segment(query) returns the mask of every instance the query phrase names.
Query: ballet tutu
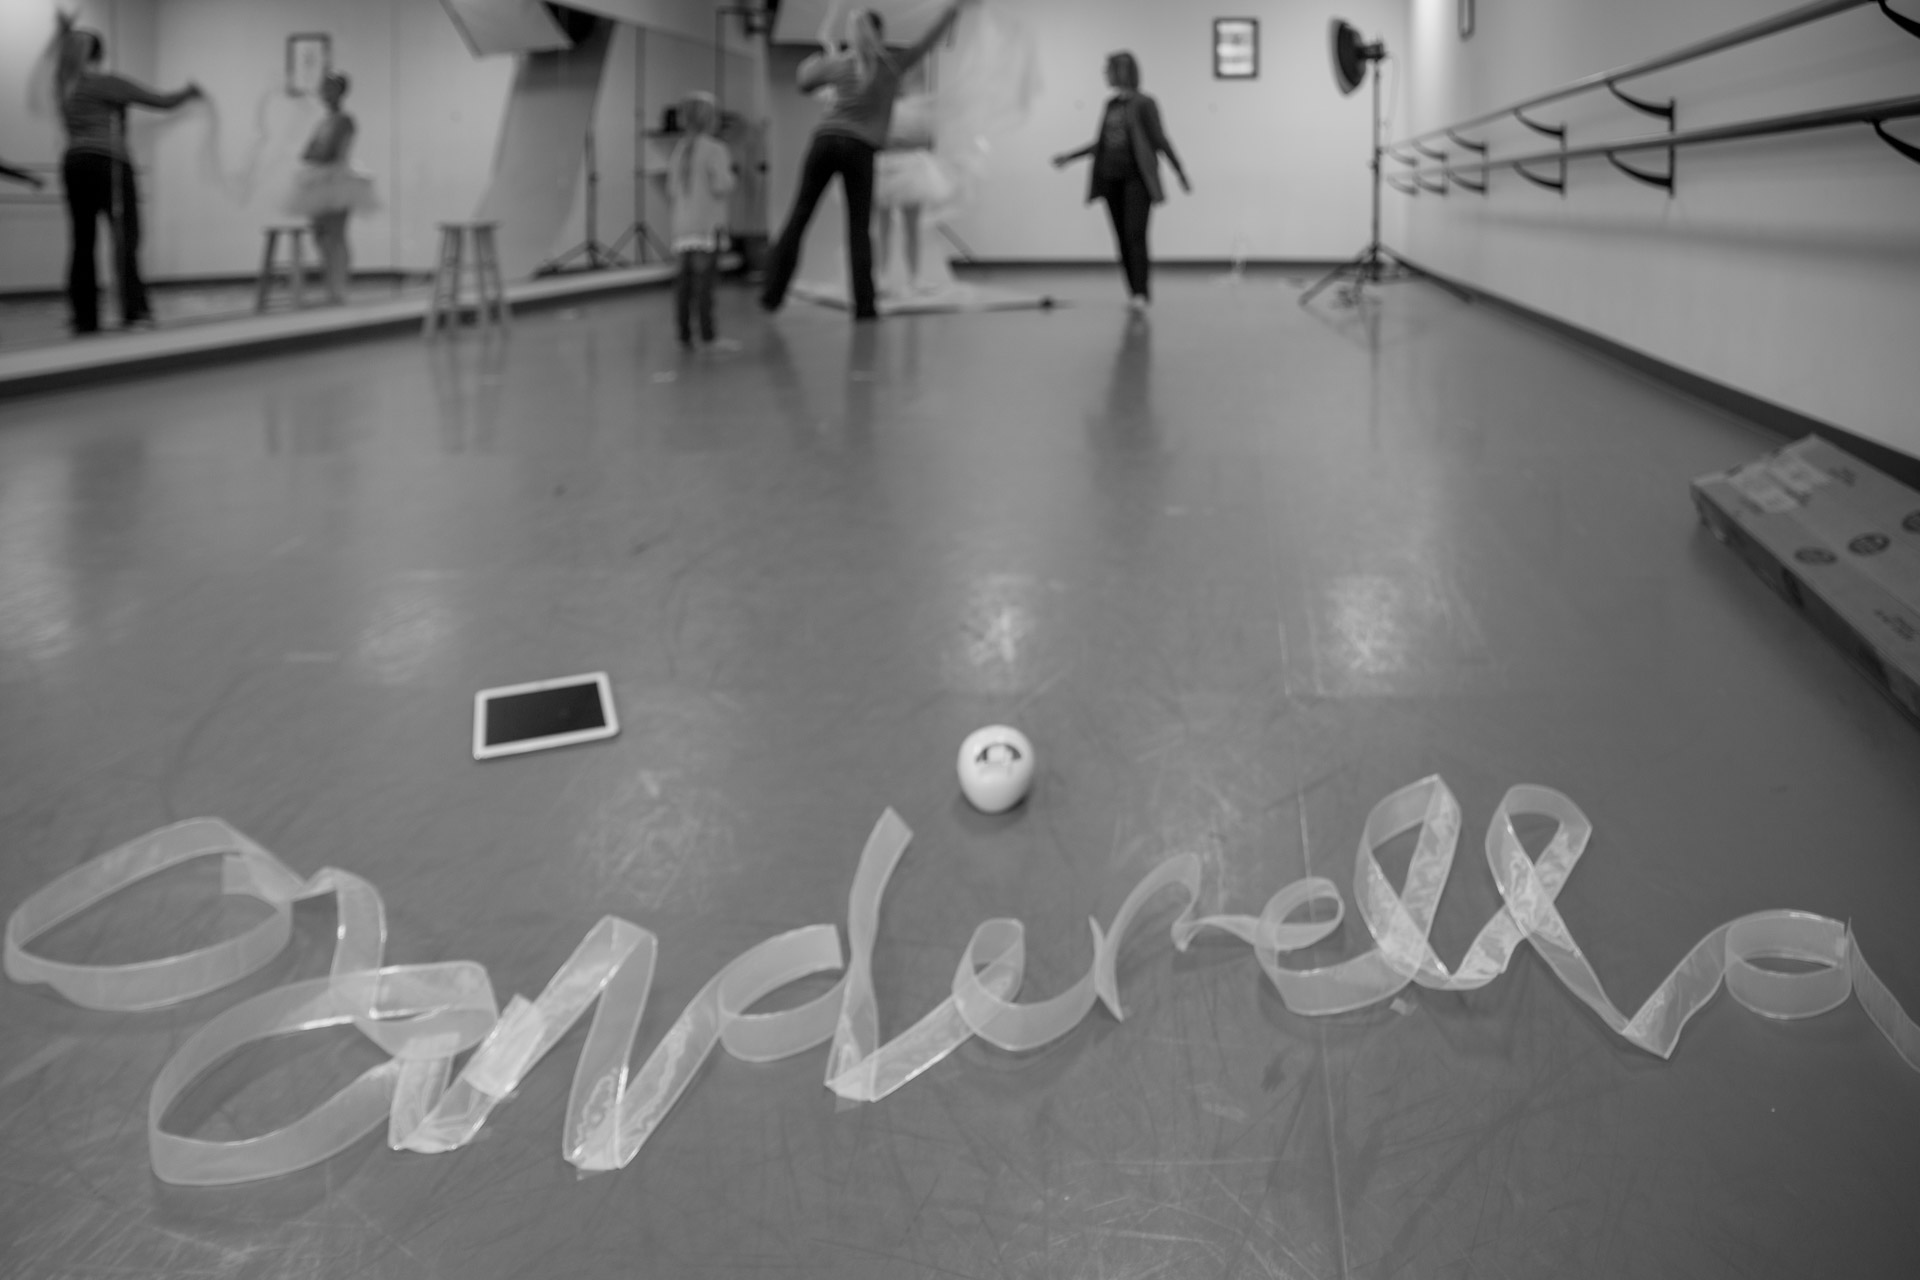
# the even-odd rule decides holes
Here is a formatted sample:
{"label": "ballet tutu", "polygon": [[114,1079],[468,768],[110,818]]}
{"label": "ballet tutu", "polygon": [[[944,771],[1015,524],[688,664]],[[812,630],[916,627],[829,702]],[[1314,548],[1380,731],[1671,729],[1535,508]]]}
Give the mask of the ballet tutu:
{"label": "ballet tutu", "polygon": [[285,210],[294,216],[311,217],[333,213],[363,213],[377,207],[371,176],[344,165],[303,165],[295,177]]}
{"label": "ballet tutu", "polygon": [[933,152],[926,150],[881,152],[875,159],[874,203],[880,208],[897,208],[907,206],[937,207],[946,204],[958,193],[956,184]]}

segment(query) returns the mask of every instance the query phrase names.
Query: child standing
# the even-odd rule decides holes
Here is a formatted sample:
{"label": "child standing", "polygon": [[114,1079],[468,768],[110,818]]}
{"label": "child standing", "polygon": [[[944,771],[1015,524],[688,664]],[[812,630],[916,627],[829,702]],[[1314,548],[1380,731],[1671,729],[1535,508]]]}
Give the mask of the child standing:
{"label": "child standing", "polygon": [[684,106],[684,134],[670,160],[667,183],[672,205],[672,244],[681,261],[676,287],[676,313],[679,341],[689,348],[693,343],[693,324],[697,314],[701,341],[714,343],[714,283],[720,231],[726,223],[729,197],[736,181],[729,149],[713,135],[717,124],[715,100],[711,94],[695,93]]}

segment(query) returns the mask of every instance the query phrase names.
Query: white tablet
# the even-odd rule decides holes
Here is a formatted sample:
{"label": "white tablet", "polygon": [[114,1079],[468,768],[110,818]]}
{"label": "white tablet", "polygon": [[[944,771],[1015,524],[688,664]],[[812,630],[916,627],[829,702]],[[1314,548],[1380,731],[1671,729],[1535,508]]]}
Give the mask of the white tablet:
{"label": "white tablet", "polygon": [[475,695],[473,755],[478,760],[553,748],[614,737],[619,731],[608,675],[604,671],[484,690]]}

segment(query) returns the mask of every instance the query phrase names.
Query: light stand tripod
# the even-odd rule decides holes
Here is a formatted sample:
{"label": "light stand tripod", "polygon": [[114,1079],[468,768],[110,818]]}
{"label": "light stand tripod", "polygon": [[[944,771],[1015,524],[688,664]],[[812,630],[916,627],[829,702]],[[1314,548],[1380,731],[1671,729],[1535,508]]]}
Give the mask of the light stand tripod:
{"label": "light stand tripod", "polygon": [[[1349,280],[1349,297],[1357,302],[1363,285],[1406,281],[1422,274],[1383,247],[1380,237],[1383,145],[1380,64],[1388,58],[1382,41],[1358,47],[1359,58],[1372,64],[1371,202],[1371,238],[1366,247],[1354,258],[1335,267],[1301,295],[1299,301],[1302,306],[1309,305],[1316,296],[1338,280]],[[1464,300],[1467,296],[1446,282],[1435,281]]]}
{"label": "light stand tripod", "polygon": [[646,27],[635,27],[635,104],[633,182],[633,204],[634,220],[615,241],[610,252],[617,257],[632,243],[636,254],[634,265],[645,265],[650,250],[661,261],[670,261],[673,255],[645,220],[648,173],[645,91],[645,65],[647,54]]}
{"label": "light stand tripod", "polygon": [[[623,267],[630,265],[619,255],[618,246],[608,247],[597,239],[598,188],[599,180],[594,127],[589,123],[585,136],[586,195],[584,212],[585,238],[582,243],[542,265],[535,272],[536,277],[544,277],[575,271],[595,271]],[[572,265],[576,259],[585,260],[579,265]]]}

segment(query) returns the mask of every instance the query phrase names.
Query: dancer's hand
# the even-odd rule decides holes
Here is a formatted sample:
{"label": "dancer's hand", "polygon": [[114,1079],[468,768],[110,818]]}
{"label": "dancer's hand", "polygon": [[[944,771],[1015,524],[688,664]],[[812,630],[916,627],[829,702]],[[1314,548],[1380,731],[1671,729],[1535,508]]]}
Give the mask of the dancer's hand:
{"label": "dancer's hand", "polygon": [[187,102],[203,99],[207,96],[204,89],[195,82],[189,82],[184,91]]}
{"label": "dancer's hand", "polygon": [[1187,176],[1181,171],[1177,176],[1184,194],[1192,194],[1192,188]]}
{"label": "dancer's hand", "polygon": [[1072,158],[1069,153],[1062,153],[1054,156],[1051,162],[1054,168],[1064,168],[1071,162]]}

